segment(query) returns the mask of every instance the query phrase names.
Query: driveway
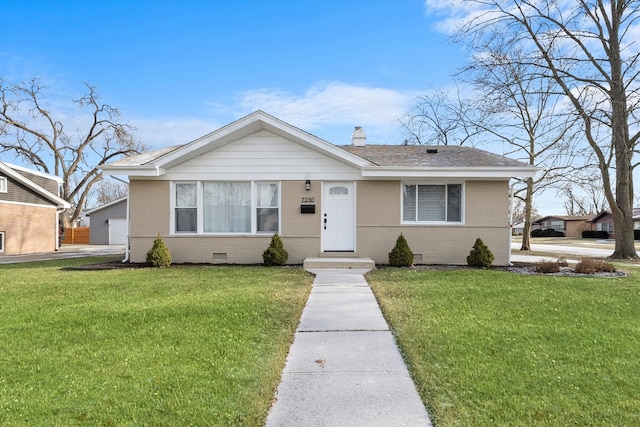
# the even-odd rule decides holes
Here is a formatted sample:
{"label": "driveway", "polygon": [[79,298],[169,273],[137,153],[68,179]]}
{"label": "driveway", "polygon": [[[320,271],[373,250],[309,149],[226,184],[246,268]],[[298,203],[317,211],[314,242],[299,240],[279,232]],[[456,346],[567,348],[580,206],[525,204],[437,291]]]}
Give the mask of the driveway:
{"label": "driveway", "polygon": [[37,261],[93,256],[110,255],[122,255],[124,259],[125,245],[89,245],[67,244],[61,246],[58,251],[44,253],[17,255],[4,255],[0,256],[0,264],[4,264],[24,262]]}

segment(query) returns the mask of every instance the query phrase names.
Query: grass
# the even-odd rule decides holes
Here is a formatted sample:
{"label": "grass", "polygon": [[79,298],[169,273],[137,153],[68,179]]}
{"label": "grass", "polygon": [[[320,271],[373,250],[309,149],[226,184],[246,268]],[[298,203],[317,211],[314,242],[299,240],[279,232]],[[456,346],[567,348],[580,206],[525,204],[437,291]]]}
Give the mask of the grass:
{"label": "grass", "polygon": [[74,270],[72,266],[98,260],[97,258],[0,266],[0,426],[144,425],[165,426],[262,425],[269,409],[294,332],[312,282],[311,276],[296,268],[232,267],[195,266],[160,269]]}
{"label": "grass", "polygon": [[370,273],[367,277],[398,340],[420,392],[436,426],[563,426],[640,425],[640,321],[640,288],[637,274],[624,278],[584,278],[528,276],[493,270],[440,270],[382,269]]}

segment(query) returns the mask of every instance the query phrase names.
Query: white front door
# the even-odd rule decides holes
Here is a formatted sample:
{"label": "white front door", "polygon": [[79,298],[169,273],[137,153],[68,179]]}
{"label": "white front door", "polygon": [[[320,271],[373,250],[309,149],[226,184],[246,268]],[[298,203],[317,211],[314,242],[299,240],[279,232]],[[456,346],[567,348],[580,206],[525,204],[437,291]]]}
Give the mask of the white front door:
{"label": "white front door", "polygon": [[325,182],[323,186],[322,233],[322,246],[324,252],[341,251],[355,251],[355,209],[354,186],[354,182]]}

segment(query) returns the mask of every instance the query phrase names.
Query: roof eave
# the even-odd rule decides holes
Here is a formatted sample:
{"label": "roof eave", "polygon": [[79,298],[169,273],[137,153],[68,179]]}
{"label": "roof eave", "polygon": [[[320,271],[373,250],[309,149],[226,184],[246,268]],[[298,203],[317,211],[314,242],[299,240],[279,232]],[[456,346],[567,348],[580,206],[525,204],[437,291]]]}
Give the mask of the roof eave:
{"label": "roof eave", "polygon": [[111,176],[131,176],[152,177],[156,177],[164,175],[167,172],[162,168],[155,166],[150,166],[134,165],[130,166],[126,165],[103,165],[101,168],[104,175]]}
{"label": "roof eave", "polygon": [[58,209],[68,209],[71,207],[70,203],[40,186],[27,178],[16,172],[9,166],[0,161],[0,170],[8,176],[31,189],[54,204],[55,204]]}
{"label": "roof eave", "polygon": [[484,179],[497,178],[503,179],[516,178],[525,178],[534,177],[539,169],[535,168],[505,167],[440,167],[436,168],[432,167],[388,167],[375,166],[371,167],[362,167],[362,177],[373,178],[453,178],[480,178]]}

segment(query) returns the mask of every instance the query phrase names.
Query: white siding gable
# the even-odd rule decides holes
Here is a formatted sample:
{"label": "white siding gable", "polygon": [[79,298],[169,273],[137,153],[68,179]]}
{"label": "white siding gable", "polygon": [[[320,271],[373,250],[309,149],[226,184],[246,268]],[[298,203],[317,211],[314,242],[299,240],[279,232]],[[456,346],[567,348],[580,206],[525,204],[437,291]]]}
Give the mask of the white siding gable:
{"label": "white siding gable", "polygon": [[223,146],[212,150],[168,169],[164,179],[177,180],[231,180],[235,181],[256,180],[304,180],[308,179],[329,180],[351,180],[361,178],[360,170],[354,167],[311,148],[274,134],[264,129]]}

